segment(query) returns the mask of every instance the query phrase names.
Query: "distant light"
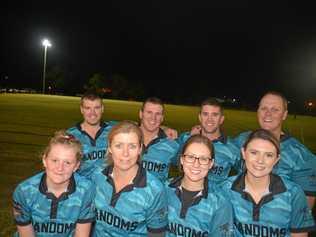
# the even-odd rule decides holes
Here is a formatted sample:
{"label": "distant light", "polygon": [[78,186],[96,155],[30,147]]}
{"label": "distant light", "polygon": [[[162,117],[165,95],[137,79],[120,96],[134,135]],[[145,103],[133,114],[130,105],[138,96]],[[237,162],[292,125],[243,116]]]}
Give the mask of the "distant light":
{"label": "distant light", "polygon": [[233,101],[234,104],[236,101],[236,99],[234,97],[232,101]]}
{"label": "distant light", "polygon": [[52,46],[49,40],[48,39],[44,39],[42,42],[42,45],[46,47],[51,47]]}
{"label": "distant light", "polygon": [[314,103],[310,102],[309,101],[308,106],[312,107],[314,105],[312,104]]}

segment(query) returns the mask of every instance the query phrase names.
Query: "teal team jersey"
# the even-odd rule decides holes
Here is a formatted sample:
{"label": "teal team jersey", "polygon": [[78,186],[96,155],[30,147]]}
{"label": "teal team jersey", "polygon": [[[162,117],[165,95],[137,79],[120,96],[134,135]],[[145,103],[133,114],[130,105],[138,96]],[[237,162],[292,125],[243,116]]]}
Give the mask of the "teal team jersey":
{"label": "teal team jersey", "polygon": [[[210,171],[208,177],[210,183],[214,182],[219,183],[225,180],[229,175],[232,169],[237,173],[241,173],[240,160],[240,151],[236,145],[232,141],[232,140],[224,135],[222,135],[217,139],[213,141],[212,140],[213,144],[215,153],[215,163]],[[181,134],[177,141],[180,147],[180,153],[184,144],[191,136],[189,132],[186,132]]]}
{"label": "teal team jersey", "polygon": [[167,221],[167,206],[165,189],[163,185],[156,177],[149,173],[143,168],[139,167],[137,174],[132,183],[121,190],[120,192],[116,193],[114,184],[111,176],[113,168],[112,166],[107,166],[104,170],[98,169],[93,176],[93,180],[96,186],[96,196],[95,200],[96,214],[96,221],[93,234],[94,237],[113,236],[117,237],[128,236],[132,237],[147,236],[148,232],[158,233],[166,231]]}
{"label": "teal team jersey", "polygon": [[81,129],[80,123],[73,127],[68,129],[67,132],[71,134],[77,138],[81,142],[83,149],[83,159],[81,160],[81,164],[78,173],[88,178],[89,178],[97,167],[103,167],[106,161],[106,157],[107,143],[108,135],[111,129],[116,123],[112,121],[105,123],[101,123],[101,129],[97,132],[95,140],[94,139]]}
{"label": "teal team jersey", "polygon": [[173,140],[168,139],[165,133],[160,129],[157,137],[150,142],[143,150],[142,157],[142,164],[145,169],[154,175],[164,183],[168,178],[169,171],[170,165],[176,166],[177,162],[178,144]]}
{"label": "teal team jersey", "polygon": [[[280,149],[281,149],[280,159],[277,165],[276,164],[273,170],[273,173],[289,179],[301,186],[307,196],[316,196],[316,156],[309,151],[306,147],[297,140],[288,134],[281,135]],[[235,144],[240,147],[243,145],[250,133],[251,132],[244,132],[234,139]]]}
{"label": "teal team jersey", "polygon": [[70,180],[70,183],[66,192],[57,198],[51,193],[47,191],[46,178],[46,174],[42,172],[30,178],[18,185],[13,194],[14,218],[17,225],[22,226],[31,224],[37,237],[64,237],[73,236],[76,224],[93,222],[95,220],[95,216],[93,203],[95,191],[91,182],[85,178],[75,173]]}
{"label": "teal team jersey", "polygon": [[301,188],[296,184],[277,175],[271,174],[270,179],[269,193],[264,196],[258,204],[255,203],[249,193],[245,191],[245,174],[242,175],[231,177],[228,180],[224,182],[223,187],[227,196],[232,203],[234,210],[234,218],[235,226],[243,236],[269,236],[290,237],[292,233],[310,232],[316,228],[311,211],[308,206],[306,198]]}
{"label": "teal team jersey", "polygon": [[167,195],[168,199],[168,232],[167,236],[181,236],[192,237],[196,236],[205,237],[210,237],[214,236],[219,237],[224,237],[235,236],[233,221],[233,214],[231,204],[221,193],[222,193],[213,183],[213,185],[205,179],[204,185],[204,189],[194,197],[193,201],[189,204],[185,204],[182,197],[182,192],[181,181],[182,177],[179,177],[166,184]]}

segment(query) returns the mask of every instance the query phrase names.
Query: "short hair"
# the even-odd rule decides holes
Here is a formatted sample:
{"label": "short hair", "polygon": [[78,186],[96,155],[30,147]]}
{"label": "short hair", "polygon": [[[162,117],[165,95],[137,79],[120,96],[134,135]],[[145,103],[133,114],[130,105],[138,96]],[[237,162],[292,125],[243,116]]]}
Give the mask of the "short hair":
{"label": "short hair", "polygon": [[[139,146],[142,146],[143,142],[143,135],[141,130],[138,125],[134,122],[132,121],[124,120],[113,126],[111,130],[108,135],[108,139],[107,158],[107,162],[109,165],[113,165],[113,160],[112,155],[109,151],[109,148],[111,145],[115,136],[122,133],[134,133],[136,134],[138,138]],[[141,157],[140,155],[137,161],[140,161]]]}
{"label": "short hair", "polygon": [[269,91],[265,93],[261,98],[259,102],[259,105],[257,106],[260,106],[261,101],[265,96],[269,95],[273,95],[281,98],[282,100],[285,111],[288,109],[288,101],[284,95],[280,92],[276,91]]}
{"label": "short hair", "polygon": [[222,104],[215,98],[214,97],[211,97],[207,98],[201,102],[200,107],[200,113],[201,113],[203,106],[207,105],[212,106],[219,107],[220,109],[221,114],[223,114],[224,111],[223,108]]}
{"label": "short hair", "polygon": [[74,149],[76,153],[77,162],[78,161],[80,161],[83,155],[81,142],[71,134],[68,133],[64,130],[60,130],[55,132],[53,137],[50,139],[48,144],[42,153],[42,158],[45,157],[47,157],[50,152],[51,151],[53,146],[56,145],[60,144]]}
{"label": "short hair", "polygon": [[146,103],[148,103],[157,104],[162,106],[164,112],[164,104],[160,98],[156,97],[150,97],[146,99],[143,103],[141,109],[141,111],[145,111],[144,110]]}
{"label": "short hair", "polygon": [[254,140],[257,139],[261,139],[269,142],[272,144],[273,144],[277,151],[277,155],[280,155],[280,145],[279,141],[269,130],[263,129],[258,129],[250,133],[250,134],[245,142],[243,146],[244,149],[246,149],[249,143]]}
{"label": "short hair", "polygon": [[[210,152],[210,154],[213,161],[215,158],[215,153],[213,144],[211,140],[204,136],[200,134],[195,134],[197,135],[192,135],[184,144],[181,150],[180,156],[183,156],[189,146],[194,143],[203,144],[207,147]],[[180,172],[183,172],[182,166],[180,160],[181,157],[179,157],[179,161],[178,166]]]}
{"label": "short hair", "polygon": [[96,100],[101,100],[102,102],[102,98],[97,92],[93,91],[86,91],[81,97],[81,99],[80,104],[83,105],[83,101],[86,100],[84,99],[93,101]]}

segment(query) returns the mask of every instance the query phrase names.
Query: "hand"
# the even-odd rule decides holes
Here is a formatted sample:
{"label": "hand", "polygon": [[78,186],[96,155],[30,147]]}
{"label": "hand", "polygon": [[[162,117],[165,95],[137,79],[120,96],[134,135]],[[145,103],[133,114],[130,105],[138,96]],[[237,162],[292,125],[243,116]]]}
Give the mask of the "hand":
{"label": "hand", "polygon": [[161,126],[161,127],[164,131],[168,138],[173,140],[177,138],[178,137],[178,133],[177,130],[164,126]]}
{"label": "hand", "polygon": [[196,125],[192,127],[191,130],[190,134],[193,135],[200,134],[201,130],[201,125]]}

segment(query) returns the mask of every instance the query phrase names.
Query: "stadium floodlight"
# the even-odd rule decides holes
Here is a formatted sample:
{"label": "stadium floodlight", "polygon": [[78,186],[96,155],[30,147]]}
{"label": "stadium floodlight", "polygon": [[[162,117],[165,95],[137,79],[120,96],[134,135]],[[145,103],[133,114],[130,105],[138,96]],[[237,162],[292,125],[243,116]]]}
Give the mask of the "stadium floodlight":
{"label": "stadium floodlight", "polygon": [[42,44],[44,47],[44,61],[43,76],[43,82],[42,93],[45,94],[45,85],[46,69],[46,65],[47,51],[47,47],[51,47],[52,46],[49,40],[48,39],[44,39],[42,42]]}

